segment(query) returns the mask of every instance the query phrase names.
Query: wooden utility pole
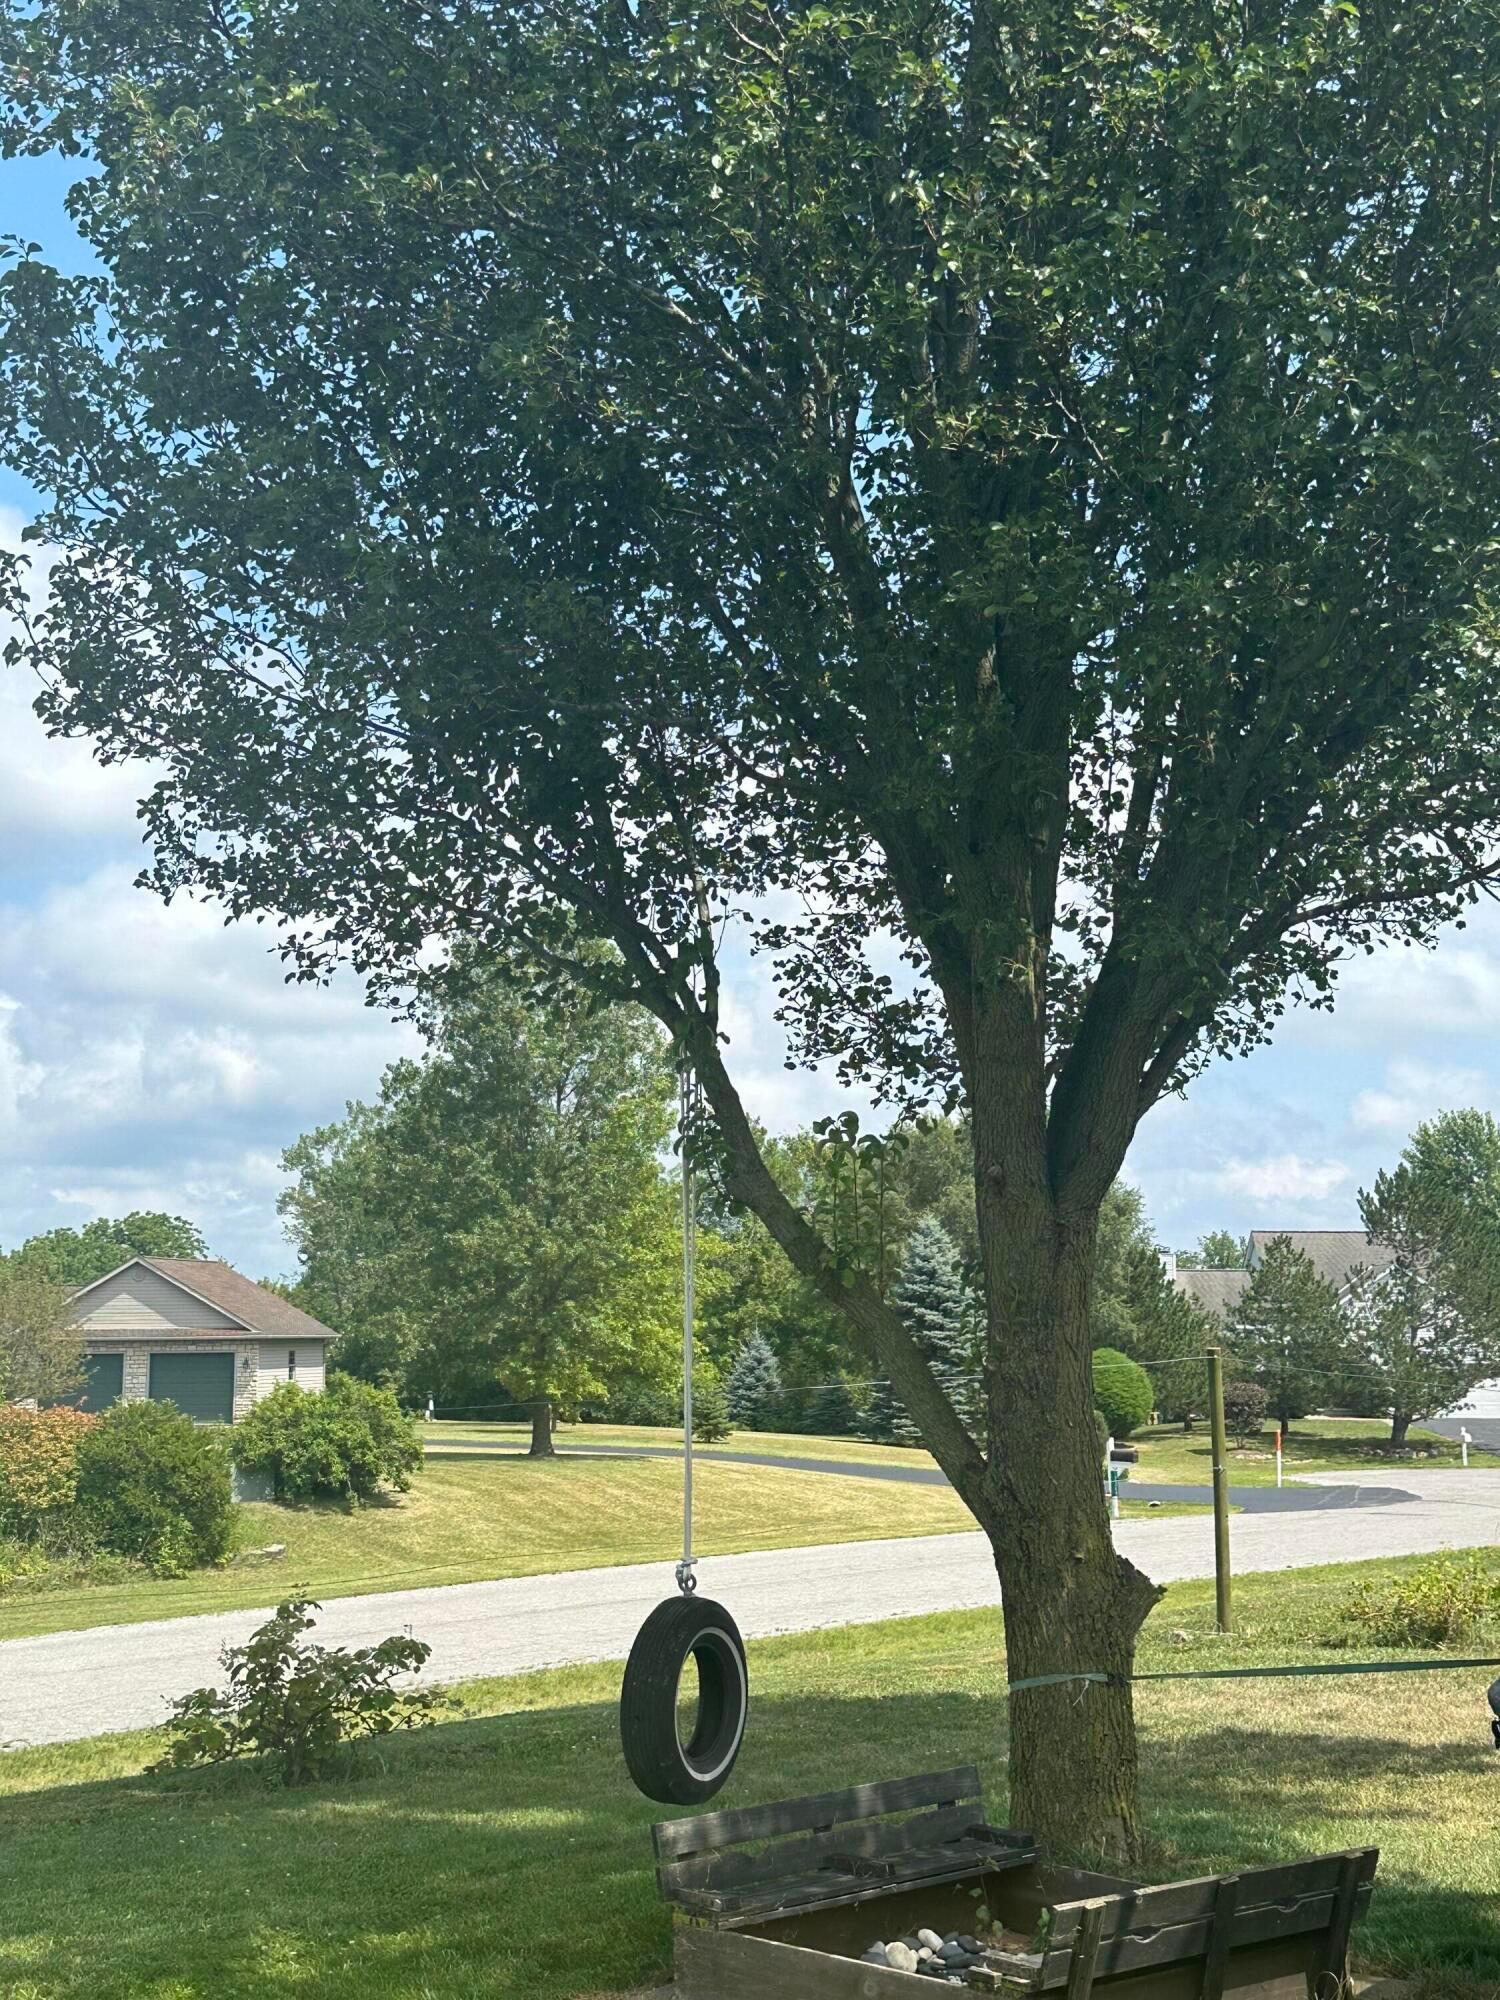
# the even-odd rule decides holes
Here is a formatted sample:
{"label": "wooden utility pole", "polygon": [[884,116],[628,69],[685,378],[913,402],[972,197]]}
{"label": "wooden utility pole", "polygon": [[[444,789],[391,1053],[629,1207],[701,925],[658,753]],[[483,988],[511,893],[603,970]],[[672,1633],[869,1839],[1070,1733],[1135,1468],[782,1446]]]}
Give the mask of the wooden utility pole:
{"label": "wooden utility pole", "polygon": [[1212,1488],[1214,1519],[1217,1627],[1222,1632],[1230,1632],[1232,1624],[1227,1467],[1227,1453],[1222,1350],[1214,1345],[1207,1350],[1209,1379],[1212,1456]]}

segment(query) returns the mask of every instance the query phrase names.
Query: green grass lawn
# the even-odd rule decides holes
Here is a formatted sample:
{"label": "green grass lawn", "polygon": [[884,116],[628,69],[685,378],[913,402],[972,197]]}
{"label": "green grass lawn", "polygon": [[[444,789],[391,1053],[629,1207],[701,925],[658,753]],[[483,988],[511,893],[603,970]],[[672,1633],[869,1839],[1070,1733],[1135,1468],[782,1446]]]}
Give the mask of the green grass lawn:
{"label": "green grass lawn", "polygon": [[[1386,1444],[1390,1424],[1376,1420],[1324,1418],[1299,1419],[1284,1442],[1284,1468],[1287,1475],[1305,1472],[1340,1472],[1354,1474],[1376,1483],[1398,1484],[1402,1468],[1460,1468],[1460,1447],[1456,1442],[1413,1427],[1405,1453],[1392,1453]],[[1178,1425],[1138,1433],[1131,1441],[1140,1448],[1140,1463],[1130,1469],[1133,1481],[1211,1484],[1211,1446],[1206,1427],[1185,1435]],[[1275,1485],[1274,1433],[1268,1426],[1260,1439],[1241,1447],[1231,1442],[1228,1460],[1230,1484]],[[1500,1467],[1500,1456],[1470,1448],[1470,1467]]]}
{"label": "green grass lawn", "polygon": [[[629,1788],[614,1737],[618,1668],[594,1666],[467,1687],[462,1712],[427,1733],[363,1753],[346,1780],[291,1794],[244,1770],[143,1778],[157,1742],[145,1733],[0,1757],[0,1990],[13,2000],[457,2000],[509,1994],[547,2000],[650,1983],[668,1970],[668,1923],[653,1888],[647,1828],[660,1811]],[[1137,1692],[1151,1851],[1146,1871],[1157,1879],[1377,1842],[1383,1850],[1373,1909],[1355,1941],[1364,1968],[1422,1974],[1424,2000],[1492,2000],[1500,1977],[1500,1843],[1494,1833],[1497,1762],[1485,1721],[1482,1672],[1281,1682],[1149,1684]],[[745,1749],[723,1806],[978,1760],[994,1812],[1005,1817],[1005,1714],[998,1614],[956,1613],[766,1642],[752,1646],[753,1709]],[[1174,1586],[1147,1626],[1142,1668],[1336,1657],[1311,1644],[1334,1599],[1385,1564],[1242,1580],[1233,1639],[1213,1636],[1211,1585]]]}
{"label": "green grass lawn", "polygon": [[[541,1460],[456,1453],[426,1462],[410,1493],[362,1510],[251,1504],[241,1510],[241,1533],[248,1548],[284,1542],[287,1554],[275,1562],[233,1562],[177,1580],[150,1579],[0,1599],[0,1638],[263,1605],[295,1581],[322,1598],[676,1557],[680,1538],[681,1470],[669,1460],[578,1457]],[[819,1543],[973,1530],[973,1518],[949,1488],[705,1462],[695,1477],[695,1541],[702,1555]]]}
{"label": "green grass lawn", "polygon": [[[1298,1421],[1285,1445],[1285,1472],[1347,1471],[1378,1481],[1407,1467],[1459,1468],[1459,1444],[1413,1427],[1408,1453],[1396,1456],[1380,1448],[1390,1426],[1377,1420],[1310,1418]],[[773,1458],[795,1457],[930,1467],[935,1463],[925,1449],[877,1446],[862,1439],[810,1437],[804,1434],[737,1432],[714,1448]],[[1210,1442],[1206,1427],[1184,1435],[1179,1425],[1140,1432],[1131,1440],[1140,1450],[1140,1464],[1131,1467],[1131,1478],[1144,1483],[1211,1485]],[[559,1430],[560,1445],[622,1443],[681,1449],[680,1429],[579,1424]],[[434,1450],[469,1440],[511,1444],[521,1451],[529,1439],[529,1426],[465,1423],[422,1425],[423,1434]],[[1271,1428],[1246,1448],[1231,1445],[1229,1460],[1231,1484],[1274,1485],[1275,1467]],[[1471,1448],[1471,1467],[1500,1467],[1500,1456]]]}
{"label": "green grass lawn", "polygon": [[[410,1493],[364,1510],[248,1504],[240,1512],[240,1530],[246,1550],[284,1542],[287,1553],[273,1562],[241,1558],[179,1580],[138,1577],[128,1582],[0,1597],[0,1638],[264,1605],[295,1582],[321,1598],[676,1558],[680,1538],[681,1470],[668,1459],[569,1457],[541,1460],[464,1453],[459,1445],[429,1458]],[[949,1488],[794,1471],[770,1462],[764,1467],[705,1462],[695,1476],[695,1543],[704,1556],[778,1547],[974,1530],[974,1519]],[[1202,1511],[1174,1504],[1154,1509],[1144,1500],[1125,1503],[1127,1516]]]}

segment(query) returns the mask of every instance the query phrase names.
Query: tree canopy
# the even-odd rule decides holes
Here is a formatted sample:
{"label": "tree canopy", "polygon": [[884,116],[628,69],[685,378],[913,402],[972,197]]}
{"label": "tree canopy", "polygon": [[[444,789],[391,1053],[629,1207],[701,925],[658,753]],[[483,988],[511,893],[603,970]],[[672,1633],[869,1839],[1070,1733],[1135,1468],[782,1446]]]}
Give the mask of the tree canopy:
{"label": "tree canopy", "polygon": [[72,1288],[93,1282],[135,1256],[200,1259],[210,1255],[199,1228],[183,1217],[156,1211],[132,1211],[119,1218],[97,1217],[78,1227],[63,1226],[27,1239],[9,1255],[9,1262],[43,1274],[57,1284]]}
{"label": "tree canopy", "polygon": [[1339,1370],[1345,1360],[1346,1327],[1337,1293],[1286,1235],[1273,1237],[1226,1321],[1225,1336],[1237,1372],[1266,1389],[1269,1410],[1284,1430],[1297,1418],[1332,1400]]}
{"label": "tree canopy", "polygon": [[[7,0],[0,37],[7,147],[88,156],[71,212],[103,268],[69,277],[20,244],[0,284],[0,452],[43,493],[51,599],[16,607],[49,722],[161,768],[145,807],[156,885],[286,919],[297,965],[314,977],[341,958],[399,984],[434,934],[569,969],[579,928],[615,946],[587,970],[662,1020],[700,1077],[726,1184],[857,1329],[997,1548],[1013,1675],[1110,1669],[1081,1722],[1060,1685],[1022,1690],[1012,1705],[1013,1809],[1050,1840],[1135,1838],[1130,1648],[1155,1592],[1109,1542],[1089,1398],[1089,1290],[1096,1216],[1142,1115],[1208,1058],[1269,1034],[1291,991],[1325,1004],[1343,956],[1384,939],[1427,942],[1493,879],[1500,814],[1500,709],[1492,700],[1498,468],[1492,163],[1500,45],[1492,0],[1204,0],[875,0],[875,5],[392,7],[384,0],[169,0],[81,14],[70,0]],[[762,1161],[725,1046],[718,946],[733,923],[772,959],[794,1061],[820,1059],[894,1104],[967,1110],[988,1321],[983,1426],[965,1425],[876,1284],[842,1262]]]}
{"label": "tree canopy", "polygon": [[1490,1114],[1468,1110],[1446,1113],[1417,1126],[1396,1168],[1378,1174],[1373,1188],[1360,1194],[1361,1215],[1371,1240],[1390,1260],[1357,1269],[1345,1300],[1352,1379],[1365,1396],[1376,1395],[1392,1416],[1392,1442],[1403,1442],[1410,1422],[1462,1403],[1476,1383],[1500,1372],[1500,1129]]}
{"label": "tree canopy", "polygon": [[[307,1303],[327,1302],[333,1325],[349,1331],[350,1359],[369,1372],[394,1372],[410,1394],[446,1403],[576,1404],[624,1379],[668,1379],[676,1368],[680,1320],[680,1251],[674,1201],[657,1159],[671,1127],[673,1082],[661,1033],[640,1010],[591,1008],[576,994],[539,1009],[502,978],[465,965],[441,981],[426,1014],[429,1053],[388,1069],[377,1105],[352,1107],[345,1123],[310,1134],[286,1155],[297,1180],[282,1202],[304,1266]],[[550,1451],[550,1428],[542,1414],[533,1448]]]}

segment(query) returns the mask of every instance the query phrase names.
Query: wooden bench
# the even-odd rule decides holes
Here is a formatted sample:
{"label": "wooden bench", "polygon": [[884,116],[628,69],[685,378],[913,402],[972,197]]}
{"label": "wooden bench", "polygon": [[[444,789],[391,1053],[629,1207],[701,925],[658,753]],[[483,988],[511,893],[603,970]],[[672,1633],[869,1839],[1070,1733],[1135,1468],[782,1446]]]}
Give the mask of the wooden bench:
{"label": "wooden bench", "polygon": [[674,1909],[676,1975],[684,2000],[910,2000],[943,1982],[861,1959],[875,1933],[889,1941],[927,1925],[943,1933],[973,1931],[981,1902],[1016,1946],[990,1949],[964,1975],[971,1992],[1057,1994],[1068,2000],[1333,2000],[1343,1992],[1350,1928],[1368,1904],[1378,1856],[1372,1848],[1158,1886],[1046,1864],[1029,1834],[993,1825],[986,1812],[976,1768],[963,1768],[661,1823],[653,1829],[659,1890]]}

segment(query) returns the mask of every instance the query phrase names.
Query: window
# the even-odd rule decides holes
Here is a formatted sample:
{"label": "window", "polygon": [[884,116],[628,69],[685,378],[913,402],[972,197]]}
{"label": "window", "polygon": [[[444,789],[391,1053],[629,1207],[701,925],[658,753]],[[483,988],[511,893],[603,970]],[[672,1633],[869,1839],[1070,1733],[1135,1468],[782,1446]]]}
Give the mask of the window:
{"label": "window", "polygon": [[289,1349],[287,1359],[287,1380],[292,1381],[296,1380],[297,1362],[295,1349]]}

